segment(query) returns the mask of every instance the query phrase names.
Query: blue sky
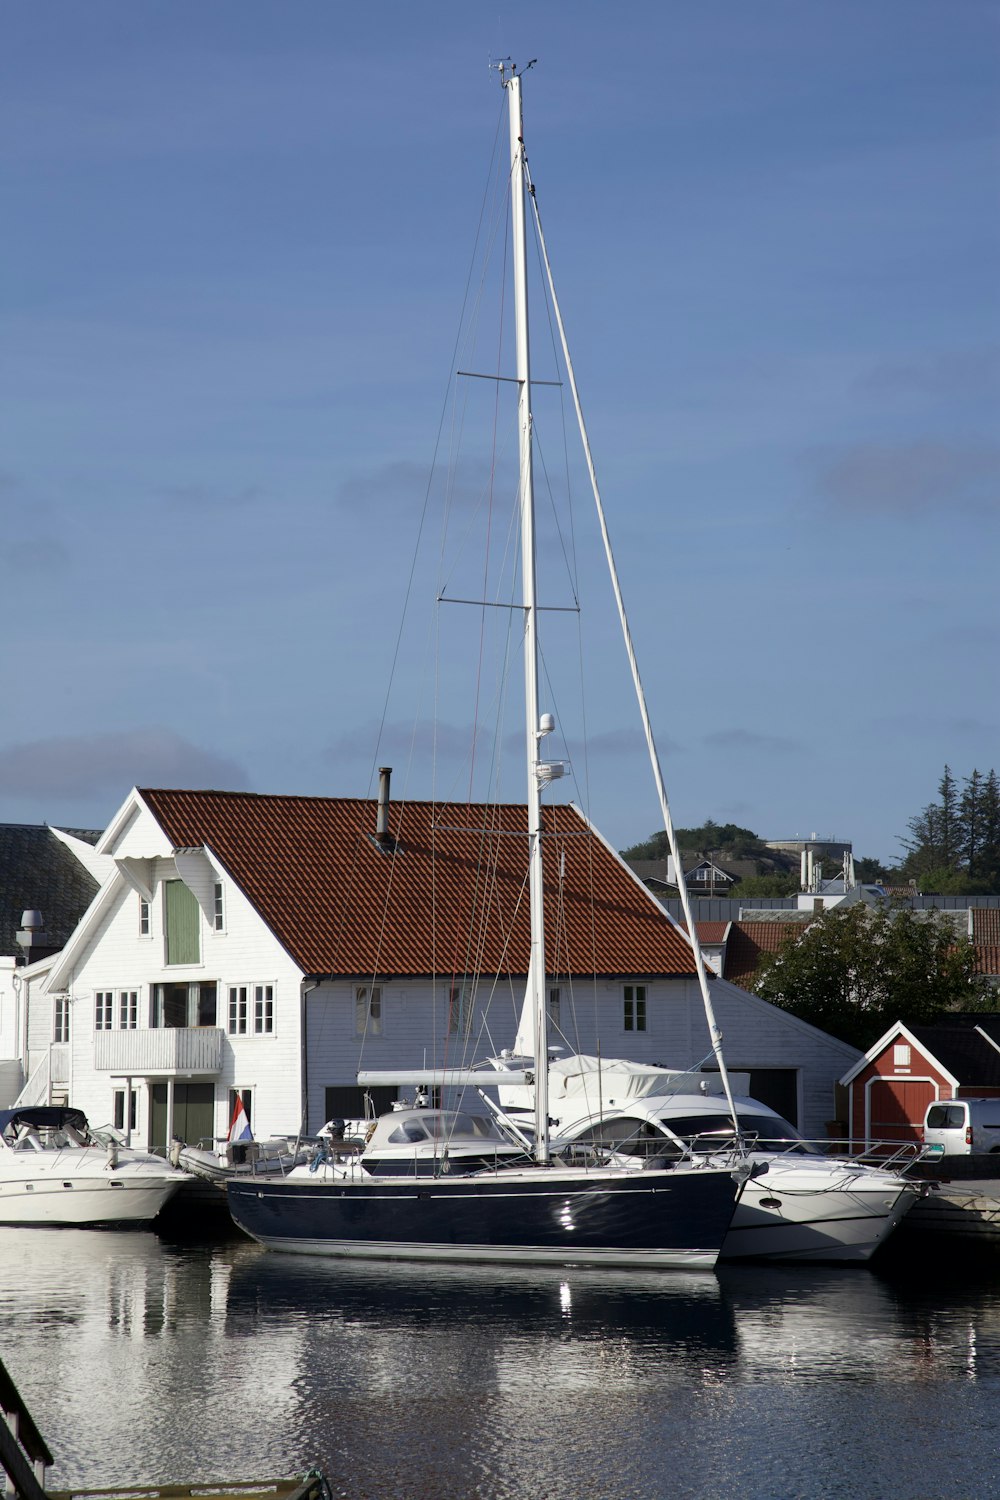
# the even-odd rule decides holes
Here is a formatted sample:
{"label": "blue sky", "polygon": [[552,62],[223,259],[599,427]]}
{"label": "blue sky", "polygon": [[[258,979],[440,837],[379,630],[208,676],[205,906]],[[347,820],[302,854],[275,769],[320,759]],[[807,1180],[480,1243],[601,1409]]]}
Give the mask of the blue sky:
{"label": "blue sky", "polygon": [[[0,27],[0,153],[4,199],[0,499],[5,545],[0,820],[102,827],[133,784],[364,795],[374,763],[398,766],[407,795],[460,794],[472,710],[463,668],[441,674],[438,764],[424,751],[434,686],[426,661],[432,587],[418,568],[392,694],[385,696],[501,98],[488,58],[540,59],[524,86],[527,143],[677,822],[736,821],[767,837],[834,835],[887,860],[948,761],[958,775],[997,765],[998,648],[1000,10],[975,0],[803,0],[688,4],[375,5],[40,0],[5,10]],[[660,825],[597,554],[582,565],[590,812],[616,846],[635,842]],[[581,555],[594,544],[583,485],[574,480]],[[575,707],[565,734],[579,776],[584,763]],[[516,764],[502,790],[519,796]]]}

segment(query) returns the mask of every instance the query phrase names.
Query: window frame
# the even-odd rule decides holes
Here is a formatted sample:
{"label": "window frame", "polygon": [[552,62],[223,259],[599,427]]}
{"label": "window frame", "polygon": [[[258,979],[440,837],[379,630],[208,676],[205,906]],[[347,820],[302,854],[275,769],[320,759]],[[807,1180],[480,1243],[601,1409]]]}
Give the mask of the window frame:
{"label": "window frame", "polygon": [[384,999],[382,984],[363,984],[355,987],[354,998],[355,1037],[380,1037],[384,1035]]}
{"label": "window frame", "polygon": [[249,1021],[251,984],[234,984],[227,986],[227,1034],[234,1036],[249,1036]]}
{"label": "window frame", "polygon": [[275,984],[267,982],[253,985],[253,1034],[259,1036],[274,1034],[274,1000]]}
{"label": "window frame", "polygon": [[113,990],[95,991],[94,1031],[109,1031],[114,1029],[115,994]]}
{"label": "window frame", "polygon": [[452,983],[449,989],[448,1034],[466,1040],[472,1036],[474,1012],[473,988],[467,981]]}
{"label": "window frame", "polygon": [[217,933],[225,932],[225,914],[224,883],[220,880],[213,882],[213,931]]}
{"label": "window frame", "polygon": [[623,986],[623,1032],[635,1034],[648,1032],[648,993],[646,984],[631,983]]}
{"label": "window frame", "polygon": [[[150,991],[149,1020],[150,1029],[194,1029],[219,1027],[219,984],[215,981],[192,980],[188,981],[167,981],[153,982]],[[167,999],[166,990],[182,990],[186,992],[184,1002],[184,1020],[181,1027],[167,1026],[164,1021]],[[203,992],[213,990],[214,1016],[213,1020],[202,1020],[202,1007],[207,997]]]}
{"label": "window frame", "polygon": [[152,903],[140,894],[138,898],[139,928],[139,936],[144,939],[152,937]]}
{"label": "window frame", "polygon": [[123,989],[118,991],[117,1022],[117,1029],[122,1030],[138,1029],[138,989]]}
{"label": "window frame", "polygon": [[[128,1090],[124,1087],[114,1087],[113,1094],[112,1122],[114,1128],[125,1132],[127,1136],[137,1129],[138,1115],[138,1089],[134,1087]],[[131,1094],[129,1114],[129,1124],[125,1123],[125,1106],[126,1092]]]}
{"label": "window frame", "polygon": [[54,996],[53,1019],[53,1045],[59,1045],[69,1044],[70,1039],[70,998],[68,994]]}

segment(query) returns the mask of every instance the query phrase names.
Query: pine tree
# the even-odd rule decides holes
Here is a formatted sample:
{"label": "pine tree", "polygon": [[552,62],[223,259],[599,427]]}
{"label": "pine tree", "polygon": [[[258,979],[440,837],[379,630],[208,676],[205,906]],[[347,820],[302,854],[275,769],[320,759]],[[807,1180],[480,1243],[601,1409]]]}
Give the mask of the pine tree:
{"label": "pine tree", "polygon": [[969,876],[975,879],[981,875],[982,849],[982,807],[983,777],[975,768],[970,776],[966,779],[959,810],[960,861]]}
{"label": "pine tree", "polygon": [[941,862],[950,867],[956,867],[959,859],[960,822],[960,812],[958,790],[949,766],[946,764],[938,788],[939,800],[939,834]]}

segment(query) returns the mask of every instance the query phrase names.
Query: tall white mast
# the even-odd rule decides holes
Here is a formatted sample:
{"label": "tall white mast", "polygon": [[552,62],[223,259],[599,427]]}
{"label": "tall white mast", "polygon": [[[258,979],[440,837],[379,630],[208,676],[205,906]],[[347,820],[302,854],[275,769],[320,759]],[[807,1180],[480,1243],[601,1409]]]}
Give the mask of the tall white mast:
{"label": "tall white mast", "polygon": [[529,857],[530,950],[527,994],[534,1020],[535,1093],[535,1155],[540,1164],[549,1160],[548,1113],[548,1054],[541,811],[539,768],[539,727],[535,517],[534,511],[526,234],[526,169],[522,121],[521,76],[503,65],[500,76],[508,97],[516,349],[516,378],[518,383],[519,497],[524,645],[525,707]]}

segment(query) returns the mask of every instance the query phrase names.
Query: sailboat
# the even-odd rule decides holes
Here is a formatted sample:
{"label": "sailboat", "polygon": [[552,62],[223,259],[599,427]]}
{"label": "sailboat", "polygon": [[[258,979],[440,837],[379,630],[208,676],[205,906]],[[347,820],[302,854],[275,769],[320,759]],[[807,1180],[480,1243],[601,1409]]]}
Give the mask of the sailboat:
{"label": "sailboat", "polygon": [[532,196],[522,126],[522,72],[505,62],[499,70],[508,105],[513,282],[515,319],[524,680],[530,953],[520,1050],[532,1053],[524,1068],[429,1077],[434,1085],[530,1083],[534,1094],[534,1129],[519,1145],[501,1132],[495,1121],[425,1106],[398,1110],[378,1123],[362,1152],[342,1152],[334,1142],[310,1163],[279,1179],[231,1180],[226,1187],[235,1223],[269,1249],[356,1258],[709,1269],[714,1266],[749,1170],[737,1146],[731,1156],[684,1153],[676,1161],[653,1160],[639,1173],[625,1163],[569,1165],[553,1158],[550,1146],[546,942],[543,890],[543,790],[562,768],[541,758],[542,741],[555,729],[552,714],[540,712],[538,618],[526,233],[527,199]]}

